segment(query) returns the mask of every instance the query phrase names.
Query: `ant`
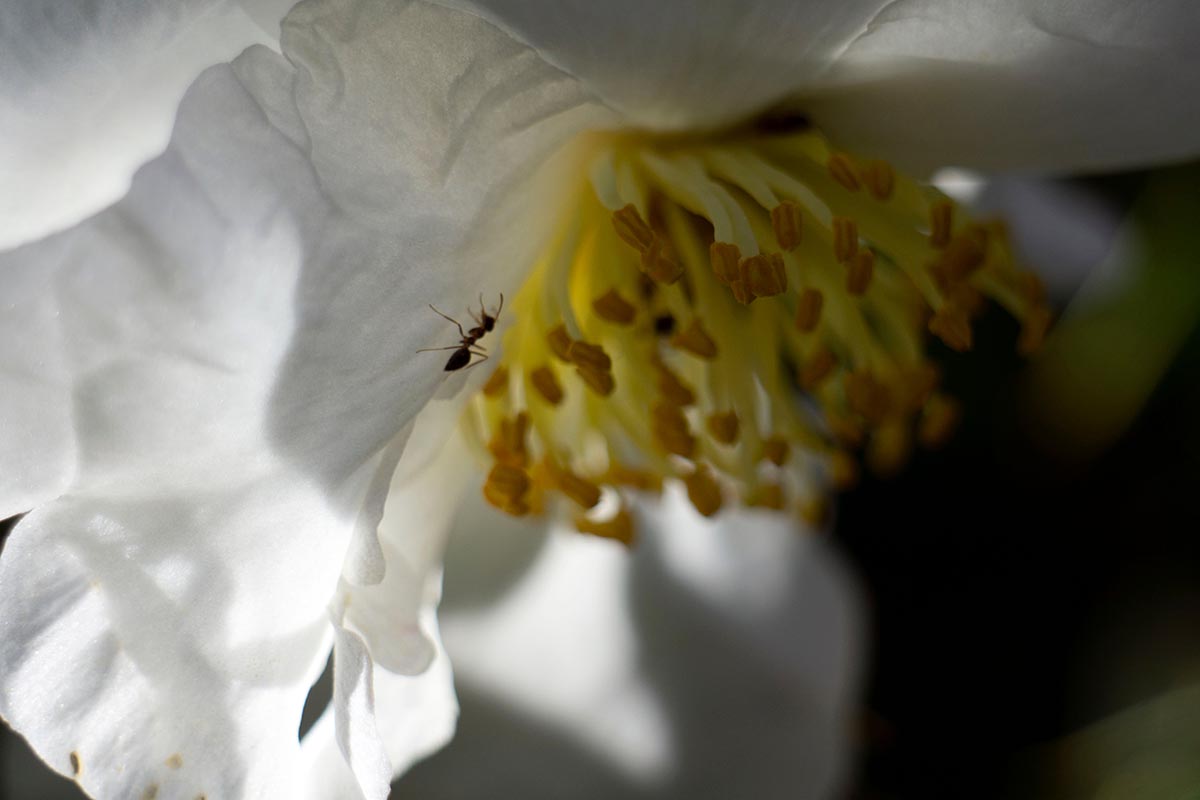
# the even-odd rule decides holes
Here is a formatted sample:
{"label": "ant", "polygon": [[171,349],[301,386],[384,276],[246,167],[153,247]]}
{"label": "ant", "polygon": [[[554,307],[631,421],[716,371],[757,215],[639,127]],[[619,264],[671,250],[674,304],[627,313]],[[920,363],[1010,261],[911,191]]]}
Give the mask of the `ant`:
{"label": "ant", "polygon": [[[439,310],[430,303],[430,307],[435,313],[456,325],[460,335],[460,342],[454,346],[421,349],[416,352],[426,352],[450,350],[454,351],[445,364],[444,371],[451,372],[481,363],[488,358],[488,354],[475,344],[487,333],[493,330],[503,308],[504,296],[501,292],[499,305],[494,314],[488,314],[480,294],[480,311],[478,316],[468,307],[468,312],[476,325],[468,331],[464,331],[463,327],[458,321]],[[480,356],[480,361],[471,362],[471,356]]]}

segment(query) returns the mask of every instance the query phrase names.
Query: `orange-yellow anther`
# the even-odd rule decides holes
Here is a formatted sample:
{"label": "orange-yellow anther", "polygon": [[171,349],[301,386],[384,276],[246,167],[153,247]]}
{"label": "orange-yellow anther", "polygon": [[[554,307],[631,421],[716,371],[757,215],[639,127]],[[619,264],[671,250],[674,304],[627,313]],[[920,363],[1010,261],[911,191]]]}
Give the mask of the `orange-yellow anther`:
{"label": "orange-yellow anther", "polygon": [[524,470],[505,464],[496,464],[491,469],[484,483],[483,492],[485,499],[496,508],[516,516],[521,516],[529,512],[527,497],[532,484],[529,476]]}
{"label": "orange-yellow anther", "polygon": [[568,357],[569,361],[580,367],[601,371],[610,371],[612,364],[611,359],[601,346],[577,340],[572,342],[568,350]]}
{"label": "orange-yellow anther", "polygon": [[920,365],[904,373],[898,383],[898,393],[897,402],[904,409],[908,411],[917,411],[922,408],[939,385],[941,378],[940,371],[937,366],[930,362],[922,362]]}
{"label": "orange-yellow anther", "polygon": [[809,357],[800,369],[799,380],[801,387],[807,391],[815,390],[829,376],[836,364],[836,359],[833,353],[826,347],[819,347]]}
{"label": "orange-yellow anther", "polygon": [[802,222],[802,209],[797,203],[790,201],[784,201],[771,210],[770,217],[776,241],[783,250],[790,251],[796,248],[801,242]]}
{"label": "orange-yellow anther", "polygon": [[660,447],[667,452],[689,458],[693,456],[695,449],[695,440],[691,433],[685,416],[680,408],[669,403],[659,401],[654,403],[651,409],[651,427],[653,436]]}
{"label": "orange-yellow anther", "polygon": [[488,444],[488,449],[498,463],[520,468],[528,467],[529,456],[526,443],[529,421],[529,415],[523,411],[517,414],[515,418],[503,418]]}
{"label": "orange-yellow anther", "polygon": [[946,443],[955,431],[961,418],[961,406],[955,399],[942,395],[933,395],[926,404],[918,425],[917,438],[922,447],[937,448]]}
{"label": "orange-yellow anther", "polygon": [[533,370],[529,375],[530,381],[534,387],[545,400],[553,405],[558,405],[563,401],[564,395],[563,390],[550,366],[543,365]]}
{"label": "orange-yellow anther", "polygon": [[496,398],[504,394],[507,390],[509,379],[509,373],[506,367],[501,364],[492,374],[482,388],[484,395],[490,398]]}
{"label": "orange-yellow anther", "polygon": [[739,265],[741,257],[739,248],[734,244],[716,241],[711,244],[709,249],[710,261],[714,274],[720,282],[727,285],[732,283],[740,278]]}
{"label": "orange-yellow anther", "polygon": [[743,259],[739,265],[739,271],[742,282],[751,298],[776,296],[787,290],[787,277],[782,255],[777,253],[771,254],[761,254]]}
{"label": "orange-yellow anther", "polygon": [[775,510],[781,510],[786,506],[783,487],[776,483],[765,483],[756,487],[745,496],[744,501],[746,506],[765,508]]}
{"label": "orange-yellow anther", "polygon": [[1041,347],[1043,343],[1051,322],[1051,315],[1047,308],[1039,306],[1031,310],[1023,321],[1018,340],[1018,353],[1027,356],[1036,353]]}
{"label": "orange-yellow anther", "polygon": [[973,344],[973,335],[968,317],[962,310],[955,306],[946,305],[931,318],[928,325],[930,332],[937,336],[948,346],[956,351],[963,352],[970,350]]}
{"label": "orange-yellow anther", "polygon": [[612,219],[615,231],[620,238],[632,247],[643,252],[651,246],[655,238],[654,232],[641,216],[634,204],[628,204],[612,214]]}
{"label": "orange-yellow anther", "polygon": [[606,482],[617,485],[626,486],[643,491],[660,492],[662,488],[662,477],[656,473],[632,468],[619,464],[613,463],[609,468],[605,475]]}
{"label": "orange-yellow anther", "polygon": [[855,162],[848,156],[841,153],[835,153],[829,157],[827,164],[831,177],[845,188],[851,191],[858,191],[860,187]]}
{"label": "orange-yellow anther", "polygon": [[834,217],[832,221],[833,229],[833,243],[834,255],[839,262],[846,262],[858,252],[858,235],[856,222],[852,219],[844,217]]}
{"label": "orange-yellow anther", "polygon": [[737,440],[739,432],[739,418],[733,410],[725,412],[716,412],[707,417],[706,426],[709,432],[714,439],[724,444],[732,444]]}
{"label": "orange-yellow anther", "polygon": [[891,420],[876,429],[872,435],[867,451],[867,462],[874,473],[883,477],[895,475],[906,463],[911,453],[912,439],[906,424],[897,420]]}
{"label": "orange-yellow anther", "polygon": [[886,386],[866,372],[855,372],[845,376],[844,385],[849,408],[872,424],[879,424],[892,408],[891,394]]}
{"label": "orange-yellow anther", "polygon": [[610,371],[600,370],[589,367],[578,367],[575,372],[594,393],[605,397],[611,395],[615,389],[615,380]]}
{"label": "orange-yellow anther", "polygon": [[714,358],[717,353],[717,347],[715,342],[707,333],[698,319],[694,319],[687,327],[672,337],[671,342],[672,346],[689,352],[701,358],[708,359]]}
{"label": "orange-yellow anther", "polygon": [[846,286],[847,291],[850,295],[859,296],[864,295],[871,283],[874,273],[875,256],[871,250],[861,250],[847,261]]}
{"label": "orange-yellow anther", "polygon": [[958,282],[950,284],[944,291],[949,303],[961,311],[967,319],[976,318],[986,307],[986,299],[981,292],[966,282]]}
{"label": "orange-yellow anther", "polygon": [[949,243],[953,224],[954,205],[948,201],[938,201],[930,206],[930,230],[929,237],[931,245],[936,248],[943,248]]}
{"label": "orange-yellow anther", "polygon": [[830,410],[826,415],[826,422],[835,439],[839,442],[849,447],[857,447],[862,444],[865,437],[864,429],[860,420],[852,415],[835,410]]}
{"label": "orange-yellow anther", "polygon": [[814,288],[805,288],[800,294],[797,300],[795,323],[797,329],[802,332],[807,333],[813,332],[819,324],[823,305],[823,296],[820,291]]}
{"label": "orange-yellow anther", "polygon": [[756,298],[746,281],[739,279],[729,284],[729,287],[734,298],[737,302],[743,305],[748,305]]}
{"label": "orange-yellow anther", "polygon": [[707,467],[701,466],[694,471],[683,477],[688,496],[693,505],[699,513],[706,517],[714,516],[721,508],[723,503],[721,488]]}
{"label": "orange-yellow anther", "polygon": [[977,232],[983,229],[975,229],[953,236],[945,246],[939,259],[931,268],[935,277],[944,285],[962,280],[981,267],[984,263],[986,256],[986,242]]}
{"label": "orange-yellow anther", "polygon": [[695,403],[696,398],[693,390],[688,386],[672,371],[660,362],[657,366],[657,386],[659,393],[667,400],[678,407],[685,407]]}
{"label": "orange-yellow anther", "polygon": [[894,170],[888,162],[880,160],[874,160],[867,163],[860,172],[860,177],[870,193],[875,199],[881,201],[889,199],[894,190],[895,176]]}
{"label": "orange-yellow anther", "polygon": [[859,476],[859,469],[854,457],[844,451],[838,450],[833,453],[830,458],[830,467],[831,479],[835,487],[839,490],[846,490],[853,487],[857,483]]}
{"label": "orange-yellow anther", "polygon": [[592,482],[563,467],[547,462],[547,471],[555,488],[585,509],[590,509],[600,502],[601,495],[601,489]]}
{"label": "orange-yellow anther", "polygon": [[548,345],[557,358],[565,362],[570,362],[570,348],[573,341],[566,329],[565,325],[560,324],[549,331],[546,337]]}
{"label": "orange-yellow anther", "polygon": [[815,497],[800,503],[798,510],[800,518],[806,523],[814,528],[820,528],[825,524],[828,518],[828,512],[829,508],[828,504],[823,497]]}
{"label": "orange-yellow anther", "polygon": [[683,275],[683,268],[673,257],[665,240],[656,236],[648,248],[642,251],[640,263],[641,270],[649,277],[658,283],[671,284],[677,281]]}
{"label": "orange-yellow anther", "polygon": [[787,441],[777,435],[766,438],[763,442],[762,447],[762,457],[778,466],[782,466],[786,464],[790,456],[790,446]]}
{"label": "orange-yellow anther", "polygon": [[600,521],[593,521],[582,515],[577,516],[575,520],[575,527],[580,532],[618,541],[627,546],[631,545],[635,538],[635,529],[632,516],[625,508],[620,508],[612,518]]}
{"label": "orange-yellow anther", "polygon": [[625,325],[632,323],[636,316],[636,307],[622,297],[616,289],[612,289],[593,301],[592,306],[597,315],[603,319],[614,324]]}
{"label": "orange-yellow anther", "polygon": [[1038,276],[1029,272],[1022,272],[1017,275],[1017,289],[1028,302],[1034,305],[1040,305],[1044,303],[1046,299],[1046,292],[1044,284]]}

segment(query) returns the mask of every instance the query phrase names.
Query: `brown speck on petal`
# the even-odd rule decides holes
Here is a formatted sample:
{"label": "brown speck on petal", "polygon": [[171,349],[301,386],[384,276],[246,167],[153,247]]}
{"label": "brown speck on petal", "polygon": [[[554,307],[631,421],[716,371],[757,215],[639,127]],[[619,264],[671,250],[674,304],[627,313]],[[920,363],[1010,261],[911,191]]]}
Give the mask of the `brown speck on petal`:
{"label": "brown speck on petal", "polygon": [[71,751],[69,758],[73,776],[78,777],[82,771],[82,761],[77,751]]}
{"label": "brown speck on petal", "polygon": [[155,800],[158,795],[158,784],[152,784],[146,788],[142,795],[142,800]]}
{"label": "brown speck on petal", "polygon": [[165,762],[166,766],[172,769],[178,769],[182,767],[183,763],[183,759],[181,753],[176,753],[168,757]]}

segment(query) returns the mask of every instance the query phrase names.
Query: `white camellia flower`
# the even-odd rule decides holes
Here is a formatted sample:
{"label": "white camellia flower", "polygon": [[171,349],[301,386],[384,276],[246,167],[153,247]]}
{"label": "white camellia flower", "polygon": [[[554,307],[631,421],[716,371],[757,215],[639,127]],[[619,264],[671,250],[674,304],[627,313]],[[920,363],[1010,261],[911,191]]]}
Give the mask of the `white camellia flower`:
{"label": "white camellia flower", "polygon": [[[0,319],[0,519],[25,512],[0,557],[0,713],[50,765],[97,798],[385,797],[392,777],[451,736],[456,706],[434,619],[444,540],[465,488],[513,517],[541,511],[595,537],[607,559],[634,536],[640,496],[663,489],[707,516],[740,504],[736,519],[820,517],[826,483],[853,479],[859,445],[875,469],[895,469],[915,440],[941,440],[956,413],[924,355],[928,331],[958,350],[971,347],[971,317],[991,297],[1022,322],[1022,347],[1036,347],[1048,321],[1035,280],[1012,267],[1001,226],[969,221],[955,204],[908,177],[938,167],[1070,169],[1182,157],[1200,150],[1200,72],[1192,44],[1200,22],[1190,0],[1008,3],[985,0],[845,0],[797,3],[491,2],[456,8],[398,0],[307,0],[289,12],[275,41],[279,2],[30,2],[0,10],[5,242],[22,245],[0,256],[4,303]],[[738,590],[770,573],[771,559],[725,557],[741,570],[712,569],[713,555],[752,541],[732,525],[679,567],[754,631],[772,584]],[[333,647],[334,701],[302,744],[296,737],[302,706]],[[170,145],[141,169],[116,204],[63,231],[122,192],[131,168],[155,152],[174,114]],[[794,664],[767,635],[746,633],[766,663]],[[196,69],[257,42],[231,62],[207,69],[174,104]],[[466,643],[487,635],[487,618],[458,626]],[[499,614],[494,623],[526,643],[530,632]],[[461,331],[427,307],[466,319]]]}

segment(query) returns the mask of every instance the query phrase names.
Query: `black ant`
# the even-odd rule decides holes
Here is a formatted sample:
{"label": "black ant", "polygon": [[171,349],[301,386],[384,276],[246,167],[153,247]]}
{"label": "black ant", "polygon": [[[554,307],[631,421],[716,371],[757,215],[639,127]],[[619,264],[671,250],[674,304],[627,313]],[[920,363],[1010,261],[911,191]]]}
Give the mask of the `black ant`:
{"label": "black ant", "polygon": [[[416,352],[426,352],[450,350],[454,351],[445,364],[444,371],[450,372],[481,363],[489,358],[487,353],[475,345],[487,333],[493,330],[503,308],[504,296],[501,292],[499,305],[494,314],[488,314],[480,294],[480,311],[478,316],[468,307],[468,312],[476,325],[468,331],[464,331],[463,327],[458,321],[442,312],[431,304],[429,306],[433,311],[457,326],[460,336],[459,344],[446,347],[421,349]],[[480,356],[480,361],[471,362],[471,356]]]}

